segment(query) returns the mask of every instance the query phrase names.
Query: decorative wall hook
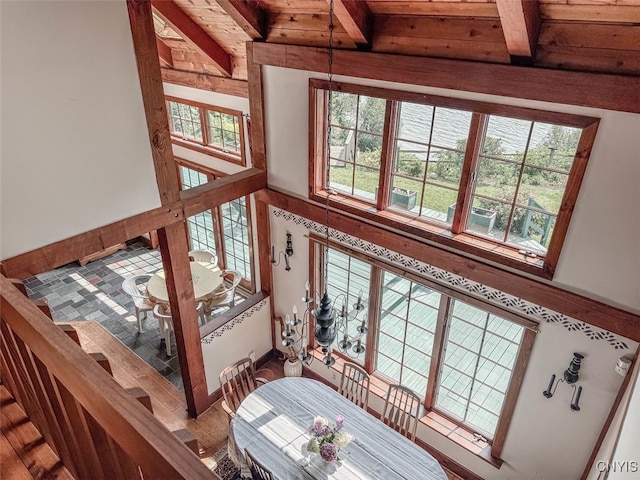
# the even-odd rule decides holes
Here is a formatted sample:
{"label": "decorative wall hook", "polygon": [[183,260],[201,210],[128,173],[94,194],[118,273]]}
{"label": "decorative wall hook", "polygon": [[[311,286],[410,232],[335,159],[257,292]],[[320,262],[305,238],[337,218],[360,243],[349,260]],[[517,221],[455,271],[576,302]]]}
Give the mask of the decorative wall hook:
{"label": "decorative wall hook", "polygon": [[548,387],[542,394],[547,398],[551,398],[554,394],[559,384],[564,382],[571,386],[574,390],[570,407],[572,411],[580,411],[579,403],[583,388],[581,385],[576,388],[575,384],[579,378],[579,374],[578,372],[581,366],[581,362],[584,358],[584,355],[577,353],[573,353],[574,357],[571,361],[568,367],[563,374],[563,378],[560,378],[556,383],[556,375],[552,374]]}

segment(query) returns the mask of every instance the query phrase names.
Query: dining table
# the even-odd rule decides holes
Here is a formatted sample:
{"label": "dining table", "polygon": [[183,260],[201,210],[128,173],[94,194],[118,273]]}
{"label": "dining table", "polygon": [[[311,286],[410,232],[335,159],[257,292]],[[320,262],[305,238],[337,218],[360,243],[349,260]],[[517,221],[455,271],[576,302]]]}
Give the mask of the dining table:
{"label": "dining table", "polygon": [[[326,385],[316,380],[300,377],[285,377],[262,384],[243,400],[230,423],[228,446],[229,458],[239,467],[242,477],[251,479],[251,474],[243,452],[247,450],[279,480],[298,479],[348,480],[363,479],[379,480],[398,479],[427,480],[448,480],[438,461],[426,451]],[[307,444],[312,437],[308,430],[316,416],[322,416],[332,423],[338,415],[344,418],[344,431],[354,436],[353,441],[340,449],[337,462],[325,463],[318,454],[307,452]]]}
{"label": "dining table", "polygon": [[[223,282],[222,273],[217,265],[192,261],[190,263],[191,275],[193,283],[195,302],[206,300]],[[147,284],[147,293],[151,301],[155,303],[169,304],[169,297],[166,284],[165,270],[161,269],[152,275]]]}

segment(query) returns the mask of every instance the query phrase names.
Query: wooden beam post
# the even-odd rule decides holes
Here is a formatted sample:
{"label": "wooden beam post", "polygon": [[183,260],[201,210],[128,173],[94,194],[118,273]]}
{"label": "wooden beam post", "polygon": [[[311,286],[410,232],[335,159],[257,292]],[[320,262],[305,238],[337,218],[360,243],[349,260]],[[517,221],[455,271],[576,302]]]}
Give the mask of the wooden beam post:
{"label": "wooden beam post", "polygon": [[264,100],[263,91],[262,68],[260,64],[255,63],[254,58],[254,42],[247,42],[246,47],[248,76],[250,119],[251,124],[250,135],[250,143],[252,162],[253,166],[266,171],[266,142],[264,118]]}
{"label": "wooden beam post", "polygon": [[231,77],[232,71],[232,65],[231,56],[197,23],[172,0],[153,0],[152,5],[158,15],[166,22],[193,48],[206,58],[210,60],[220,71],[223,75]]}
{"label": "wooden beam post", "polygon": [[[207,407],[208,395],[205,376],[194,293],[188,255],[188,244],[184,222],[170,224],[158,230],[158,236],[168,291],[177,348],[189,414],[195,417]],[[160,196],[163,204],[169,204],[180,200],[180,184],[171,145],[165,101],[160,70],[158,62],[151,6],[148,1],[138,0],[127,0],[130,20],[143,100]]]}
{"label": "wooden beam post", "polygon": [[497,6],[508,51],[512,57],[531,58],[534,56],[537,45],[541,22],[538,0],[497,0]]}

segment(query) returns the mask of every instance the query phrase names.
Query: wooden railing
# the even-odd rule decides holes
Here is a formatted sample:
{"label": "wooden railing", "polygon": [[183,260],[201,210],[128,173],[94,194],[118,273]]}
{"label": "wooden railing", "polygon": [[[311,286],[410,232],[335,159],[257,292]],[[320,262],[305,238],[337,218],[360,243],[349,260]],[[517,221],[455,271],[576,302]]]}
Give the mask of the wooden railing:
{"label": "wooden railing", "polygon": [[0,371],[2,382],[10,391],[71,474],[78,479],[148,478],[197,479],[215,479],[219,477],[208,469],[195,454],[157,420],[149,411],[121,386],[5,277],[0,275]]}

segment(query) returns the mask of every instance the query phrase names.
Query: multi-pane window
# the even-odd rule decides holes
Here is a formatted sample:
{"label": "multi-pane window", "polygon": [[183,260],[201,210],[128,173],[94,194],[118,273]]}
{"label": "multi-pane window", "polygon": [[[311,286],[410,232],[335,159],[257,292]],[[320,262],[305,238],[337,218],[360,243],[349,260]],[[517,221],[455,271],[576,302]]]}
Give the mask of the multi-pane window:
{"label": "multi-pane window", "polygon": [[200,113],[197,107],[176,102],[169,102],[169,110],[171,130],[175,134],[183,136],[185,139],[202,140],[202,130],[201,126]]}
{"label": "multi-pane window", "polygon": [[170,130],[175,142],[185,147],[198,149],[222,159],[245,165],[244,138],[244,130],[241,112],[174,98],[168,98],[167,102]]}
{"label": "multi-pane window", "polygon": [[[212,210],[206,210],[197,214],[187,218],[187,224],[189,236],[190,247],[193,251],[201,249],[215,252],[216,248],[214,234],[214,224]],[[182,181],[182,189],[192,188],[209,182],[207,175],[196,170],[181,166],[179,167]]]}
{"label": "multi-pane window", "polygon": [[374,199],[377,191],[377,179],[380,173],[382,138],[384,123],[385,101],[379,98],[337,92],[333,98],[331,116],[331,147],[330,152],[332,171],[330,187],[353,196]]}
{"label": "multi-pane window", "polygon": [[[371,263],[359,253],[357,258],[341,248],[326,248],[319,239],[314,239],[314,265],[323,291],[325,266],[327,291],[337,312],[341,309],[342,299],[347,295],[354,302],[362,290],[365,300],[369,329],[363,340],[369,353],[354,359],[352,351],[344,353],[334,346],[334,354],[351,357],[349,361],[360,363],[371,374],[388,383],[398,383],[411,389],[424,399],[424,408],[438,413],[471,433],[477,433],[491,442],[503,443],[519,389],[522,375],[513,380],[512,376],[517,364],[524,365],[534,337],[535,323],[466,297],[460,299],[449,289],[440,291],[438,286],[404,273],[395,267]],[[350,325],[351,334],[356,335],[355,327],[361,324],[357,320]]]}
{"label": "multi-pane window", "polygon": [[[355,313],[354,307],[357,303],[359,298],[367,298],[369,294],[371,273],[371,266],[365,262],[347,255],[337,250],[329,249],[326,265],[327,269],[327,286],[338,309],[351,315]],[[347,335],[351,338],[356,338],[360,336],[356,329],[360,324],[355,321],[349,323]],[[335,342],[343,341],[345,332],[341,330],[337,336]],[[356,357],[352,361],[362,364],[363,359]],[[362,344],[366,346],[366,337],[361,337]]]}
{"label": "multi-pane window", "polygon": [[508,388],[524,331],[524,327],[457,300],[451,300],[452,306],[447,324],[447,332],[437,391],[435,406],[490,438],[493,437]]}
{"label": "multi-pane window", "polygon": [[251,253],[249,241],[249,234],[246,203],[245,197],[242,197],[222,205],[219,207],[227,268],[241,272],[244,278],[251,279]]}
{"label": "multi-pane window", "polygon": [[[325,202],[327,190],[333,192],[328,201],[338,207],[393,228],[397,228],[530,273],[552,278],[579,189],[598,124],[595,118],[376,88],[342,84],[329,96],[327,81],[311,80],[315,111],[310,116],[315,137],[314,160],[310,198]],[[331,101],[330,124],[326,124],[329,97]]]}
{"label": "multi-pane window", "polygon": [[399,383],[413,390],[424,394],[426,390],[441,295],[436,291],[390,272],[384,272],[382,283],[382,299],[379,314],[379,329],[376,353],[376,367],[379,372]]}
{"label": "multi-pane window", "polygon": [[207,110],[209,134],[209,144],[220,148],[227,151],[240,152],[241,147],[240,124],[238,116],[216,111]]}
{"label": "multi-pane window", "polygon": [[[222,268],[233,270],[240,272],[243,278],[240,285],[252,291],[253,280],[251,254],[251,236],[247,212],[247,199],[242,197],[221,205],[217,209],[207,210],[187,218],[187,225],[190,245],[190,249],[207,249],[217,254],[219,263]],[[214,174],[206,173],[180,164],[179,169],[183,189],[193,188],[214,179]]]}

